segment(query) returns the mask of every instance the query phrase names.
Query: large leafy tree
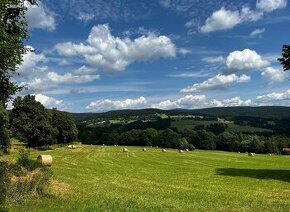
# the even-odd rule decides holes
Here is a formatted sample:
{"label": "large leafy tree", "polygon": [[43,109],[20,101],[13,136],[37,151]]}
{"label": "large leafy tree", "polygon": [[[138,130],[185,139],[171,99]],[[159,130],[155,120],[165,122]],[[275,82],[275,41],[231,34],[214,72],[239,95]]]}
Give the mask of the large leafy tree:
{"label": "large leafy tree", "polygon": [[36,101],[34,96],[28,95],[24,97],[18,97],[14,100],[13,105],[14,106],[10,114],[10,121],[11,127],[15,136],[19,138],[21,141],[26,142],[29,147],[35,147],[49,145],[53,143],[53,129],[50,123],[50,118],[48,113],[45,108],[41,103]]}
{"label": "large leafy tree", "polygon": [[[6,152],[10,146],[10,141],[8,132],[7,128],[8,122],[5,106],[5,104],[11,96],[21,89],[21,88],[11,81],[11,75],[16,72],[18,66],[22,61],[22,56],[28,49],[23,45],[24,40],[28,38],[27,23],[25,17],[25,12],[27,8],[23,0],[0,0],[0,141],[0,145]],[[36,4],[35,0],[27,0],[26,3]]]}
{"label": "large leafy tree", "polygon": [[277,59],[279,60],[277,61],[281,61],[280,62],[283,66],[284,71],[290,70],[290,45],[284,45],[282,51],[282,57]]}
{"label": "large leafy tree", "polygon": [[74,119],[71,114],[70,114],[66,112],[62,112],[55,109],[49,110],[51,122],[52,127],[55,129],[56,135],[57,143],[69,143],[75,140],[77,137],[78,132],[77,129]]}
{"label": "large leafy tree", "polygon": [[11,96],[21,89],[16,84],[11,81],[11,75],[16,72],[18,66],[22,61],[22,55],[28,51],[23,42],[28,38],[27,23],[25,17],[25,13],[27,9],[26,4],[34,4],[37,2],[34,0],[1,0],[0,3],[0,85],[1,83],[0,92],[0,102],[4,105]]}

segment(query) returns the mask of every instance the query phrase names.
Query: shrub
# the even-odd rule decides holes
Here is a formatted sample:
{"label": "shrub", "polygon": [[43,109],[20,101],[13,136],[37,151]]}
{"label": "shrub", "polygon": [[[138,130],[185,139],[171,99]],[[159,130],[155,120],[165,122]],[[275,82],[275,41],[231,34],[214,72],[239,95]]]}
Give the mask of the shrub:
{"label": "shrub", "polygon": [[52,172],[51,169],[42,166],[38,163],[29,159],[29,152],[22,151],[18,152],[20,153],[16,164],[10,164],[7,162],[0,162],[0,203],[2,204],[6,201],[10,201],[10,202],[22,200],[25,196],[29,195],[33,195],[42,196],[48,193],[48,188],[50,184],[50,180],[52,176]]}

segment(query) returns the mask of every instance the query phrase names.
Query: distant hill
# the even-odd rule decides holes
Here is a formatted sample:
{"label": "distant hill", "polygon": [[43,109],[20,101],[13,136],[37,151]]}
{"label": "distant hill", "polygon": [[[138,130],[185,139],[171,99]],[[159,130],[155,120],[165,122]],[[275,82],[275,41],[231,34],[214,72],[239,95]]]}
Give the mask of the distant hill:
{"label": "distant hill", "polygon": [[194,113],[208,115],[212,116],[227,117],[244,116],[255,117],[279,119],[286,118],[290,118],[290,107],[278,106],[263,106],[259,107],[222,107],[210,108],[193,110]]}
{"label": "distant hill", "polygon": [[280,106],[262,106],[260,107],[222,107],[199,109],[192,110],[182,109],[165,110],[155,109],[149,109],[127,110],[118,110],[100,113],[72,113],[73,117],[78,121],[88,120],[92,119],[101,118],[115,118],[127,116],[146,116],[157,113],[161,114],[172,115],[204,115],[218,117],[232,117],[241,116],[258,117],[271,119],[275,119],[290,118],[290,107]]}

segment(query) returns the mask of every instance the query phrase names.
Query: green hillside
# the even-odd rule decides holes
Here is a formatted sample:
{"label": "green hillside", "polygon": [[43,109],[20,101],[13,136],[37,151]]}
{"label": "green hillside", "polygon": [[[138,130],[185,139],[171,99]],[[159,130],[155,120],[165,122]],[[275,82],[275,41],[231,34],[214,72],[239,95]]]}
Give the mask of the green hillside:
{"label": "green hillside", "polygon": [[191,110],[182,109],[168,110],[151,109],[129,110],[120,110],[112,111],[101,113],[73,113],[74,118],[78,121],[100,118],[115,118],[127,116],[147,116],[152,114],[156,114],[177,115],[181,114],[182,115],[204,115],[218,117],[227,117],[244,116],[257,117],[279,119],[286,118],[290,118],[290,107],[278,106],[265,106],[261,107],[222,107]]}

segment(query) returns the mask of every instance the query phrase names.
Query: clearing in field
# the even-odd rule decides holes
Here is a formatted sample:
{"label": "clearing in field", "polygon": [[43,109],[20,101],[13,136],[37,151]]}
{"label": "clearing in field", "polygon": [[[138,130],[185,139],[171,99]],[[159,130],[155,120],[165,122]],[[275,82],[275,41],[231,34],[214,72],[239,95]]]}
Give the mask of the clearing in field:
{"label": "clearing in field", "polygon": [[[163,152],[158,148],[147,148],[147,152],[143,152],[141,147],[128,147],[129,152],[122,152],[123,147],[101,146],[93,146],[79,145],[76,149],[58,148],[45,152],[55,157],[52,167],[54,174],[52,186],[53,197],[41,199],[28,199],[21,203],[8,206],[11,211],[69,211],[205,211],[290,211],[290,156],[279,156],[257,155],[250,157],[244,154],[214,151],[199,151],[179,153],[176,149]],[[16,158],[17,151],[13,151],[11,155],[2,158],[12,160]],[[32,150],[31,154],[34,158],[40,153]]]}

